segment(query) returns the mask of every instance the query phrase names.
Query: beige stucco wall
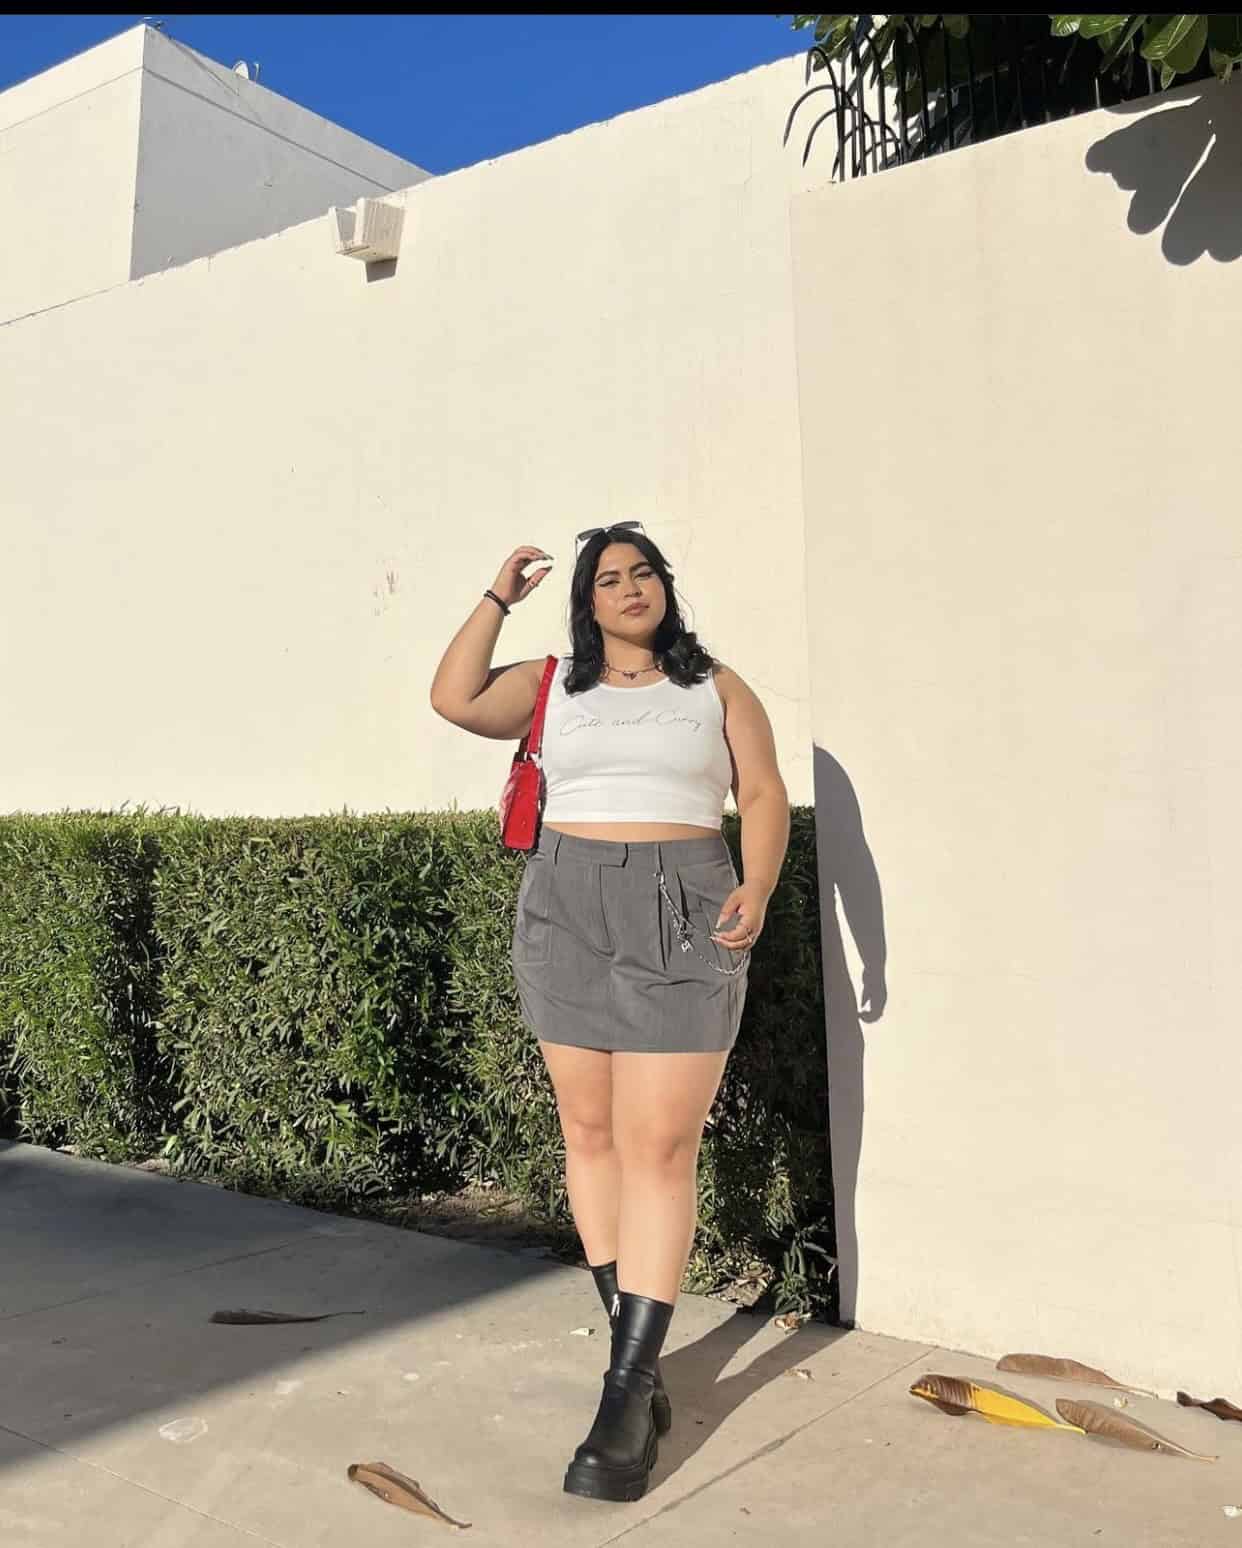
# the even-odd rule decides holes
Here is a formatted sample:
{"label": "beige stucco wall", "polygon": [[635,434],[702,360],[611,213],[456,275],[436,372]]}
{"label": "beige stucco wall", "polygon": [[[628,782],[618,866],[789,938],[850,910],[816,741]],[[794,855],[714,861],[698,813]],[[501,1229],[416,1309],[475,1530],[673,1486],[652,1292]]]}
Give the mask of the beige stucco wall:
{"label": "beige stucco wall", "polygon": [[[1242,267],[1194,252],[1237,253],[1242,175],[1227,151],[1242,130],[1242,94],[1235,85],[1177,92],[1171,110],[1090,114],[795,201],[793,224],[804,459],[813,718],[826,871],[845,877],[842,917],[853,909],[863,953],[847,928],[842,956],[828,915],[830,1092],[845,1307],[863,1328],[992,1354],[1024,1349],[1079,1358],[1142,1385],[1209,1395],[1242,1389],[1242,1053],[1238,1030],[1242,988],[1242,551],[1237,462],[1242,353]],[[888,938],[890,1006],[880,1022],[860,1027],[841,976],[878,957],[882,932]],[[1214,132],[1223,152],[1161,230],[1151,230]],[[867,845],[884,905],[880,929]]]}
{"label": "beige stucco wall", "polygon": [[581,526],[638,515],[667,549],[702,636],[765,697],[793,799],[812,799],[803,583],[803,535],[788,212],[791,193],[827,177],[827,159],[804,172],[780,135],[804,68],[796,58],[410,189],[402,256],[387,277],[335,253],[326,217],[0,329],[0,419],[6,437],[0,643],[22,670],[6,673],[4,719],[11,756],[0,762],[0,810],[171,803],[211,814],[493,806],[512,750],[465,735],[430,711],[428,685],[445,644],[516,543],[538,542],[561,560],[559,571],[504,626],[498,661],[562,649],[573,534]]}
{"label": "beige stucco wall", "polygon": [[133,29],[47,72],[0,92],[0,206],[5,212],[7,232],[0,255],[0,323],[125,282],[130,273],[144,28]]}

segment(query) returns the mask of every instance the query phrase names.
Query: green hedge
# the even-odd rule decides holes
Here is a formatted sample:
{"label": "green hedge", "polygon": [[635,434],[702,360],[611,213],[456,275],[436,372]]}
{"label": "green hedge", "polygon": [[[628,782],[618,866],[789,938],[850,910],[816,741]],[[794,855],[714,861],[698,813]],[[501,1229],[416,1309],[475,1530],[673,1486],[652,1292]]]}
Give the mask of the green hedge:
{"label": "green hedge", "polygon": [[153,879],[159,854],[156,833],[135,821],[74,814],[62,818],[0,818],[0,1065],[4,1066],[4,1105],[7,1128],[44,1143],[77,1142],[84,1153],[113,1161],[151,1152],[159,1141],[173,1096],[167,1060],[162,1058],[150,1028],[160,986],[152,925]]}
{"label": "green hedge", "polygon": [[[572,1222],[564,1187],[563,1150],[552,1089],[538,1047],[521,1022],[507,957],[522,860],[500,846],[493,812],[295,819],[220,819],[140,812],[0,817],[0,1130],[110,1161],[166,1154],[177,1169],[252,1191],[327,1207],[493,1180],[549,1221]],[[753,961],[744,1022],[704,1136],[700,1162],[700,1227],[684,1287],[710,1291],[759,1266],[775,1306],[835,1316],[823,1008],[813,811],[794,808],[789,854]],[[740,869],[738,818],[729,815],[723,829]]]}

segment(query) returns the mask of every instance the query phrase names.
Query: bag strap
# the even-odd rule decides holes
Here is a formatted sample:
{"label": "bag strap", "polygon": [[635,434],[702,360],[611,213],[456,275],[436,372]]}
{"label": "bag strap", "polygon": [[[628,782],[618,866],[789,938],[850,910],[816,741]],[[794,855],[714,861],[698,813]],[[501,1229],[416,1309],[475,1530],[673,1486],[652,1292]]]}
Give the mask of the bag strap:
{"label": "bag strap", "polygon": [[554,655],[549,654],[546,659],[543,673],[534,708],[531,727],[523,741],[523,748],[527,755],[538,761],[541,750],[543,727],[550,689],[558,664],[558,658]]}

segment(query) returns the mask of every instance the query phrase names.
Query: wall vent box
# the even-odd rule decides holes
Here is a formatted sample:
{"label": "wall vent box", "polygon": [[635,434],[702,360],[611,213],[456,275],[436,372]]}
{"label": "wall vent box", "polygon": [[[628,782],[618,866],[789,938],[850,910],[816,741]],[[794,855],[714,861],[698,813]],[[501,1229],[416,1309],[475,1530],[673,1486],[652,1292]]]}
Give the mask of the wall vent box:
{"label": "wall vent box", "polygon": [[402,208],[376,199],[360,198],[353,207],[333,207],[330,212],[338,253],[368,262],[394,259],[398,256],[401,238],[404,212]]}

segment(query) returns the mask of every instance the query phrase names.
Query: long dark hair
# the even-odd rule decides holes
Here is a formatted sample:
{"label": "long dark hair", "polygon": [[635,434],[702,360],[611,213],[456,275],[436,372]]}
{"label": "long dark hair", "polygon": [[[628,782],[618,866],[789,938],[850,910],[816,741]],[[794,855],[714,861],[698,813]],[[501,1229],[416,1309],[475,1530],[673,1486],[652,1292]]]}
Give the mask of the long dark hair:
{"label": "long dark hair", "polygon": [[573,574],[570,593],[570,628],[573,662],[564,685],[569,695],[591,688],[601,681],[605,664],[602,632],[593,617],[592,606],[595,576],[600,555],[612,541],[632,543],[648,561],[664,586],[666,609],[653,643],[654,656],[668,678],[683,688],[706,680],[716,660],[683,621],[673,583],[673,574],[658,546],[646,534],[628,529],[606,529],[589,539],[578,557]]}

